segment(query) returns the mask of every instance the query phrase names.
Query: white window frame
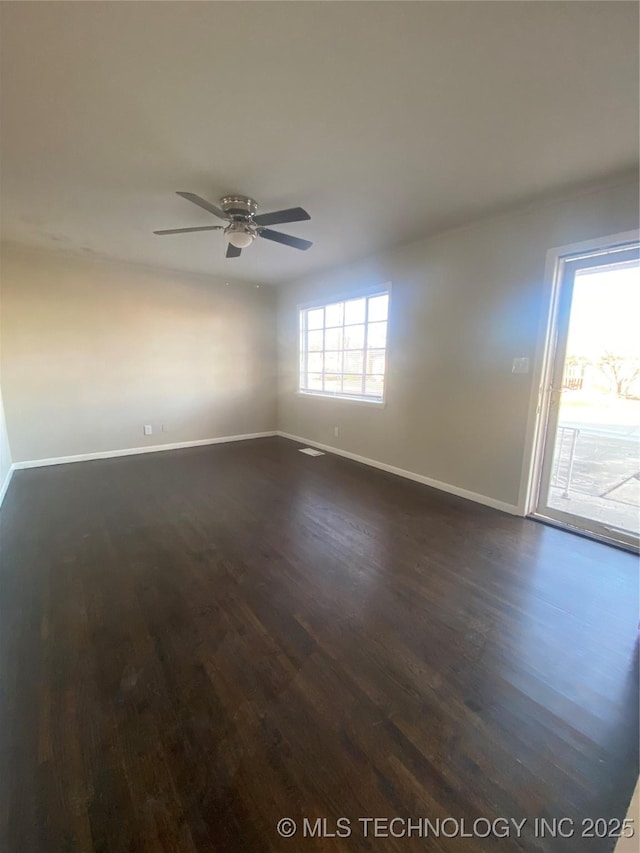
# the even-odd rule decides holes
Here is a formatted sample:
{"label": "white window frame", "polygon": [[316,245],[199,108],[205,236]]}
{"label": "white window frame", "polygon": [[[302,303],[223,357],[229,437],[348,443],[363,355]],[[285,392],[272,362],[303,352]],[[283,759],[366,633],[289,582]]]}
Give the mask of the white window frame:
{"label": "white window frame", "polygon": [[[389,371],[389,322],[391,313],[392,291],[391,281],[374,287],[328,296],[305,303],[297,305],[297,375],[296,384],[298,397],[326,399],[348,403],[352,405],[372,406],[378,408],[386,406],[387,392],[387,382]],[[380,399],[363,396],[329,392],[320,390],[308,390],[300,387],[300,376],[302,372],[302,324],[301,320],[303,312],[339,303],[359,299],[367,299],[383,295],[388,295],[387,326],[387,335],[384,348],[385,356],[385,368],[383,376],[383,393]],[[364,352],[366,348],[368,329],[368,318],[365,314],[365,331]]]}

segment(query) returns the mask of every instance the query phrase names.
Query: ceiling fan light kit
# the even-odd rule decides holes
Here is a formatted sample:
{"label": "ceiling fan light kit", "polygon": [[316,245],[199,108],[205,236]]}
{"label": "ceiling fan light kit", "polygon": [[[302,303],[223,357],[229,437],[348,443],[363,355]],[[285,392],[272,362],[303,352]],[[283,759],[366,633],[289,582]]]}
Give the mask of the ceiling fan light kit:
{"label": "ceiling fan light kit", "polygon": [[228,243],[240,249],[244,249],[251,245],[256,235],[250,227],[243,224],[234,222],[224,229],[224,235]]}
{"label": "ceiling fan light kit", "polygon": [[221,198],[219,207],[192,193],[179,191],[177,194],[217,217],[228,222],[228,226],[201,226],[155,231],[154,234],[161,235],[213,230],[223,230],[227,246],[226,258],[238,257],[243,249],[249,248],[257,236],[301,250],[311,248],[312,242],[265,227],[269,225],[309,220],[310,216],[305,210],[299,207],[257,215],[258,205],[256,201],[248,197],[236,195]]}

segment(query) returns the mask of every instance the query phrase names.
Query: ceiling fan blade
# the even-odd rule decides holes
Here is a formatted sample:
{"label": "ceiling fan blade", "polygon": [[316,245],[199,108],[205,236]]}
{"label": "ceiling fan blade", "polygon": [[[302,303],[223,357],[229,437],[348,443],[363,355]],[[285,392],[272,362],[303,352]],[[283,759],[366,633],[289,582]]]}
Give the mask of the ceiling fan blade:
{"label": "ceiling fan blade", "polygon": [[298,238],[290,235],[264,228],[259,231],[259,236],[264,238],[290,246],[300,250],[307,250],[314,244],[310,241]]}
{"label": "ceiling fan blade", "polygon": [[206,210],[219,218],[226,220],[228,219],[227,215],[219,208],[195,194],[187,192],[178,191],[177,194],[182,197],[191,202]]}
{"label": "ceiling fan blade", "polygon": [[207,231],[216,230],[220,230],[224,228],[224,226],[203,226],[201,227],[191,227],[187,228],[169,229],[156,231],[152,232],[157,235],[162,235],[182,233],[193,232]]}
{"label": "ceiling fan blade", "polygon": [[234,246],[229,242],[227,246],[226,257],[230,258],[239,257],[241,254],[241,249]]}
{"label": "ceiling fan blade", "polygon": [[310,216],[302,207],[297,207],[254,216],[253,220],[256,224],[265,225],[281,224],[306,220],[310,220]]}

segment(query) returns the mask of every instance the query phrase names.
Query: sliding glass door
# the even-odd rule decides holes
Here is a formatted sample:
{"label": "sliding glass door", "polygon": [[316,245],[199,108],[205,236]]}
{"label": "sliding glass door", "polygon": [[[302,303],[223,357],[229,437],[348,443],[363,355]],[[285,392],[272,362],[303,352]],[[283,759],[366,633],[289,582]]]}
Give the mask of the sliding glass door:
{"label": "sliding glass door", "polygon": [[637,547],[640,528],[640,272],[638,244],[563,260],[560,267],[559,296],[557,305],[555,346],[546,396],[546,426],[537,504],[534,515],[628,546]]}

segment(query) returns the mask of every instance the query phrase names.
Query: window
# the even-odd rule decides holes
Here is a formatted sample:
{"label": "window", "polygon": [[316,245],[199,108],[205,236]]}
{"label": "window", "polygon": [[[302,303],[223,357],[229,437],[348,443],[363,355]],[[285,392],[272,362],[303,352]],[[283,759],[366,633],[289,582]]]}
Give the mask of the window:
{"label": "window", "polygon": [[381,402],[384,396],[384,390],[389,292],[379,291],[370,295],[300,310],[300,365],[299,390],[304,393]]}

